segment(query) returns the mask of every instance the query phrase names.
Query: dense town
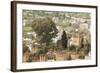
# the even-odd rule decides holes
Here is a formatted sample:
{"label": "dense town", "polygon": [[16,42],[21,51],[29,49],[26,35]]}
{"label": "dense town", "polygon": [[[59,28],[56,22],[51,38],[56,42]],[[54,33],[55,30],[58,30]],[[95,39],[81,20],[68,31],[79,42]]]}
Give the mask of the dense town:
{"label": "dense town", "polygon": [[90,59],[91,55],[91,43],[90,37],[91,37],[89,29],[90,27],[90,18],[89,13],[84,13],[62,12],[54,12],[40,11],[40,12],[29,10],[31,11],[26,11],[28,10],[24,11],[23,12],[23,23],[24,27],[23,35],[24,33],[23,40],[23,62],[31,62],[54,61],[62,61],[79,60]]}

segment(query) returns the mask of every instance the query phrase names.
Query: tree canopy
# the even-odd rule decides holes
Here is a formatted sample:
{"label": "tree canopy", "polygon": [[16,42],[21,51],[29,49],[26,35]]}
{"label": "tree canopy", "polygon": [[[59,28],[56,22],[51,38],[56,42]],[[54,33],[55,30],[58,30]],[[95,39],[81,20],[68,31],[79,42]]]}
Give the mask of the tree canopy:
{"label": "tree canopy", "polygon": [[67,48],[67,36],[65,31],[63,31],[61,41],[62,39],[62,45],[64,49]]}
{"label": "tree canopy", "polygon": [[32,25],[32,27],[33,31],[38,35],[36,35],[39,43],[41,44],[44,43],[47,45],[49,45],[52,40],[52,38],[56,37],[58,32],[58,31],[55,24],[49,17],[44,17],[46,18],[42,17],[44,18],[37,18],[33,20]]}

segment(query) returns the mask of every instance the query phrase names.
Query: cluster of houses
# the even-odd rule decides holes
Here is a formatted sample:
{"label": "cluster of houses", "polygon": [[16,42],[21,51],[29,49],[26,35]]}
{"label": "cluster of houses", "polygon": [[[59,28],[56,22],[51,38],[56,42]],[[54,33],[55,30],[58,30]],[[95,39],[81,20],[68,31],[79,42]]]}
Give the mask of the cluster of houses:
{"label": "cluster of houses", "polygon": [[[67,43],[66,42],[67,46],[66,49],[63,49],[63,47],[61,39],[58,39],[56,43],[57,45],[55,50],[55,46],[54,48],[48,48],[50,49],[44,48],[42,49],[44,50],[39,49],[39,44],[33,44],[31,38],[30,40],[28,39],[26,40],[25,38],[24,41],[26,41],[24,45],[22,45],[27,47],[23,47],[23,50],[27,50],[22,53],[24,53],[23,56],[23,62],[34,62],[49,61],[56,61],[69,60],[78,59],[80,58],[80,54],[79,54],[80,52],[84,59],[85,55],[84,57],[85,53],[84,55],[84,50],[88,48],[84,48],[85,46],[86,43],[87,45],[87,41],[85,37],[87,36],[83,33],[78,32],[78,29],[76,29],[74,33],[73,31],[68,38],[66,35],[67,39],[66,41]],[[72,50],[71,46],[72,48],[73,46],[74,51],[71,52],[70,50]],[[82,50],[78,53],[77,54],[77,50]],[[61,49],[58,49],[59,48]]]}

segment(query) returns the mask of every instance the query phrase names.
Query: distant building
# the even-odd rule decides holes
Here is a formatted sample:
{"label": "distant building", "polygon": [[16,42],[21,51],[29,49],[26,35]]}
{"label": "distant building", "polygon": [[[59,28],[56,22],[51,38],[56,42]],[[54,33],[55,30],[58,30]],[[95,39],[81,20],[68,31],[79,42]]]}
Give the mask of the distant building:
{"label": "distant building", "polygon": [[82,25],[81,23],[79,27],[82,29],[89,29],[89,24],[85,23],[82,23]]}
{"label": "distant building", "polygon": [[43,54],[42,53],[39,57],[40,62],[43,61],[47,61],[47,56]]}
{"label": "distant building", "polygon": [[77,47],[81,47],[81,43],[82,35],[80,33],[76,32],[74,33],[73,33],[71,38],[70,41],[70,45],[76,46]]}

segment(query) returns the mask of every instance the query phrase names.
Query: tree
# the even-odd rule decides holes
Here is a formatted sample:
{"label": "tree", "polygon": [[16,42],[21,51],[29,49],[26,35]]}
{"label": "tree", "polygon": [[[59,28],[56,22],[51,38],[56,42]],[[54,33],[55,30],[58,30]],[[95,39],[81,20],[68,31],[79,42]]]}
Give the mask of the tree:
{"label": "tree", "polygon": [[63,49],[67,48],[67,38],[66,33],[67,32],[63,31],[61,41],[62,39],[62,43]]}
{"label": "tree", "polygon": [[57,35],[58,31],[54,22],[48,17],[38,17],[40,18],[35,18],[33,21],[32,26],[33,30],[37,35],[36,34],[37,38],[37,42],[39,42],[41,44],[46,44],[46,46],[48,46],[52,40],[53,37],[54,39]]}

